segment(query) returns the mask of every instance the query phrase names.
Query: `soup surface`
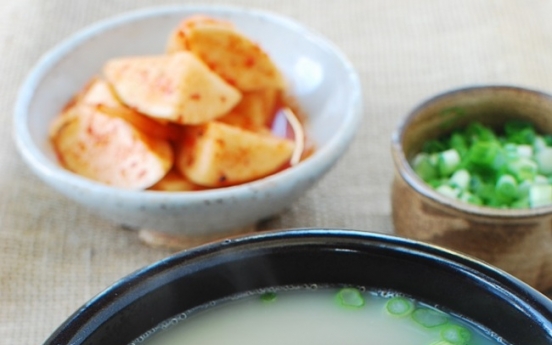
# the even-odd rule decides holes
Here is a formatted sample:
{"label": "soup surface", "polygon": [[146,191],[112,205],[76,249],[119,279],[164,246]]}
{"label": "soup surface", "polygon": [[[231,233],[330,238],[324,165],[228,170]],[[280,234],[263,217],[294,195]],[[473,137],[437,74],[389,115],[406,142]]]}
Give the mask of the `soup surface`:
{"label": "soup surface", "polygon": [[458,318],[409,299],[394,295],[363,291],[352,288],[340,289],[330,289],[300,290],[271,292],[233,299],[196,309],[168,321],[147,333],[131,344],[136,345],[183,345],[187,344],[264,345],[315,345],[364,345],[368,344],[389,345],[417,344],[422,345],[488,345],[503,344],[487,332]]}

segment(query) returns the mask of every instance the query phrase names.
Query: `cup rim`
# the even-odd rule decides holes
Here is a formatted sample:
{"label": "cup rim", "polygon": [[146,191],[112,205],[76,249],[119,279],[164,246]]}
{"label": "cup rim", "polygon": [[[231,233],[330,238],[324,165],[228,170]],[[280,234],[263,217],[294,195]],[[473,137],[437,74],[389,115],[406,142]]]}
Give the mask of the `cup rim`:
{"label": "cup rim", "polygon": [[547,216],[552,213],[552,205],[523,209],[501,209],[484,206],[479,206],[460,201],[443,195],[439,193],[432,188],[415,173],[407,159],[402,146],[402,142],[404,133],[410,124],[418,115],[422,111],[436,102],[462,94],[486,91],[503,92],[510,93],[514,92],[527,94],[544,99],[552,103],[552,95],[541,91],[523,87],[511,85],[480,85],[470,86],[449,90],[428,98],[419,104],[404,117],[396,128],[392,135],[391,144],[392,155],[395,167],[401,178],[416,192],[432,202],[449,209],[456,210],[477,217],[486,218],[490,218],[494,220],[504,219],[510,221],[515,219],[519,220],[530,219],[538,217]]}

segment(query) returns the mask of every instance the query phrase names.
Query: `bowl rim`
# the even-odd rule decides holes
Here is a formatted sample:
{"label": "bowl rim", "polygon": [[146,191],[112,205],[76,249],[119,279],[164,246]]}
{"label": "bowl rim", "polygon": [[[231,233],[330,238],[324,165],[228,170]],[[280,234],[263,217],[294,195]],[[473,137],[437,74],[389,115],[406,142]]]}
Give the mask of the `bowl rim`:
{"label": "bowl rim", "polygon": [[474,205],[444,196],[433,189],[415,173],[407,159],[404,151],[402,147],[402,142],[404,133],[408,127],[414,120],[424,109],[441,100],[457,96],[461,94],[466,94],[484,91],[494,91],[510,93],[522,93],[545,99],[552,104],[552,95],[538,90],[513,85],[503,84],[490,84],[488,85],[476,85],[453,89],[440,93],[421,102],[402,119],[392,134],[391,147],[394,164],[398,173],[402,178],[414,191],[433,202],[445,207],[478,217],[487,217],[495,220],[502,219],[510,220],[517,219],[529,219],[544,216],[549,216],[552,212],[552,205],[525,209],[501,209],[483,206]]}
{"label": "bowl rim", "polygon": [[[347,149],[355,135],[363,113],[362,90],[360,79],[353,65],[341,50],[337,46],[322,35],[290,18],[268,11],[229,5],[169,5],[148,7],[116,15],[99,21],[87,26],[66,38],[45,53],[41,57],[28,74],[19,89],[14,108],[14,129],[12,134],[19,152],[27,164],[43,179],[53,180],[74,188],[93,190],[98,194],[116,196],[122,201],[131,203],[138,199],[142,202],[161,203],[171,202],[201,203],[206,198],[222,199],[231,197],[236,198],[245,197],[255,191],[271,189],[289,181],[301,180],[310,171],[318,171],[325,172]],[[234,186],[189,192],[170,192],[143,190],[138,191],[121,189],[102,184],[80,176],[63,168],[46,156],[33,140],[27,125],[28,117],[28,108],[40,83],[51,67],[72,50],[89,40],[111,30],[131,22],[137,22],[154,17],[173,14],[180,12],[184,13],[229,14],[254,16],[293,30],[312,41],[321,49],[336,57],[345,70],[350,88],[350,100],[343,112],[348,116],[343,116],[340,129],[332,138],[316,149],[311,156],[296,166],[254,181]]]}
{"label": "bowl rim", "polygon": [[183,275],[192,274],[197,271],[189,267],[209,267],[218,265],[240,253],[258,253],[260,249],[267,249],[275,252],[293,245],[306,246],[300,248],[315,248],[322,245],[335,246],[337,251],[359,250],[368,252],[380,249],[424,261],[434,261],[441,267],[446,267],[465,277],[469,277],[479,288],[491,290],[498,295],[501,300],[507,300],[513,307],[545,327],[547,333],[552,337],[552,301],[532,287],[506,272],[473,257],[435,245],[394,235],[370,231],[336,228],[295,228],[231,237],[176,253],[128,274],[103,290],[68,317],[53,333],[44,344],[57,344],[77,337],[82,340],[93,333],[102,322],[109,319],[122,309],[165,284],[169,284]]}

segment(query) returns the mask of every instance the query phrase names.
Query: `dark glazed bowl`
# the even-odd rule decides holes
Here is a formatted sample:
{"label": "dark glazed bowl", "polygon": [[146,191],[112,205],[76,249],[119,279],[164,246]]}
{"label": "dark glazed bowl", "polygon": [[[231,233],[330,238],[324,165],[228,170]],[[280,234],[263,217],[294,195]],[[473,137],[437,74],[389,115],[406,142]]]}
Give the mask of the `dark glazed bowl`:
{"label": "dark glazed bowl", "polygon": [[45,343],[49,345],[67,344],[110,345],[127,344],[161,322],[194,307],[242,292],[275,286],[312,284],[333,285],[361,285],[369,288],[390,290],[404,293],[421,301],[436,305],[470,319],[494,332],[510,343],[516,345],[528,344],[535,345],[552,343],[552,302],[535,290],[513,277],[492,267],[464,256],[426,244],[382,234],[342,230],[289,230],[255,235],[227,240],[180,253],[154,264],[123,279],[97,296],[71,316]]}

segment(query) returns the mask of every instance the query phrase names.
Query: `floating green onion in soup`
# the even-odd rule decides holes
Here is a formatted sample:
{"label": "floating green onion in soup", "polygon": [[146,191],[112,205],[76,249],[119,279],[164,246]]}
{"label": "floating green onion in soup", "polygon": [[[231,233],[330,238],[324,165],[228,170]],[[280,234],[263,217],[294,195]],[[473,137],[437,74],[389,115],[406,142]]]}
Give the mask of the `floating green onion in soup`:
{"label": "floating green onion in soup", "polygon": [[413,302],[403,297],[398,296],[390,299],[386,304],[386,308],[389,314],[396,316],[404,316],[408,315],[413,311],[414,307]]}
{"label": "floating green onion in soup", "polygon": [[408,344],[425,345],[502,345],[488,332],[464,320],[408,298],[387,293],[380,293],[353,288],[335,289],[317,288],[319,289],[298,289],[275,291],[267,291],[257,294],[251,294],[218,302],[213,306],[204,306],[183,314],[173,319],[180,322],[167,321],[137,340],[131,345],[184,345],[188,344],[261,345],[364,345],[368,344],[387,345],[404,345]]}

